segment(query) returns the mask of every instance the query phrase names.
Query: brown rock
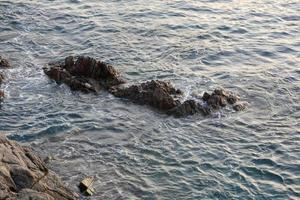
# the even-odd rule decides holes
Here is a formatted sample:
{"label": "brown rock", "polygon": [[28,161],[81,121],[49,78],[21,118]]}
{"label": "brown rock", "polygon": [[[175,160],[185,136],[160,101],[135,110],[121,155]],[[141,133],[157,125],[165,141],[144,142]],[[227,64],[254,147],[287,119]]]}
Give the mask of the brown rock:
{"label": "brown rock", "polygon": [[50,171],[45,165],[45,164],[32,150],[27,147],[22,147],[17,143],[6,139],[4,135],[0,135],[0,199],[56,199],[67,200],[78,199],[78,195],[66,187],[57,176],[54,172]]}
{"label": "brown rock", "polygon": [[236,102],[233,106],[233,109],[237,111],[241,111],[246,109],[249,105],[249,103],[245,101],[238,101],[240,102]]}
{"label": "brown rock", "polygon": [[7,62],[9,61],[5,59],[0,56],[0,68],[7,68],[11,67],[9,62]]}
{"label": "brown rock", "polygon": [[45,74],[58,83],[64,83],[69,86],[73,90],[78,90],[86,92],[99,92],[100,88],[104,88],[109,89],[110,87],[118,85],[124,83],[119,74],[113,67],[102,62],[89,57],[81,56],[77,57],[70,56],[65,59],[64,63],[55,63],[49,64],[49,66],[44,68]]}
{"label": "brown rock", "polygon": [[176,89],[168,82],[160,81],[156,80],[152,80],[141,84],[139,85],[133,85],[129,87],[116,87],[111,89],[110,92],[115,96],[124,98],[129,99],[134,102],[140,104],[146,104],[164,111],[171,109],[175,107],[180,104],[179,100],[176,99],[176,96],[181,94],[182,92],[181,91]]}
{"label": "brown rock", "polygon": [[0,86],[2,84],[4,79],[4,75],[0,73]]}
{"label": "brown rock", "polygon": [[185,117],[189,115],[193,115],[197,113],[199,113],[203,115],[207,115],[211,112],[208,107],[206,107],[202,106],[199,102],[197,102],[194,100],[187,100],[180,104],[174,108],[168,111],[168,114],[173,115],[176,117]]}
{"label": "brown rock", "polygon": [[0,101],[2,101],[3,100],[5,96],[4,91],[0,90]]}

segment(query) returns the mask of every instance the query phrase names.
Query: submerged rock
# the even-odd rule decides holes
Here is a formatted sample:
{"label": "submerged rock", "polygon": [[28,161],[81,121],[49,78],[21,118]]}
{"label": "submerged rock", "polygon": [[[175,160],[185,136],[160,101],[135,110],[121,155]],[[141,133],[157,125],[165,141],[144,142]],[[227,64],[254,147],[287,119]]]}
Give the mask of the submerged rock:
{"label": "submerged rock", "polygon": [[68,56],[63,63],[49,64],[49,66],[44,68],[45,74],[58,83],[64,83],[69,86],[73,90],[79,90],[85,92],[99,92],[101,88],[107,89],[113,86],[118,85],[124,83],[116,69],[109,65],[101,61],[97,61],[91,57],[87,57],[81,56],[78,57]]}
{"label": "submerged rock", "polygon": [[173,108],[179,105],[180,101],[177,98],[177,96],[182,94],[182,91],[175,88],[168,82],[156,80],[152,80],[138,85],[134,85],[127,87],[115,87],[108,90],[115,96],[128,99],[136,103],[149,105],[158,109],[165,111]]}
{"label": "submerged rock", "polygon": [[0,68],[7,68],[11,67],[11,66],[7,59],[5,59],[0,56]]}
{"label": "submerged rock", "polygon": [[78,195],[65,186],[55,173],[51,171],[46,167],[44,162],[29,148],[20,146],[18,143],[9,140],[4,136],[0,134],[0,199],[56,199],[67,200],[78,199]]}

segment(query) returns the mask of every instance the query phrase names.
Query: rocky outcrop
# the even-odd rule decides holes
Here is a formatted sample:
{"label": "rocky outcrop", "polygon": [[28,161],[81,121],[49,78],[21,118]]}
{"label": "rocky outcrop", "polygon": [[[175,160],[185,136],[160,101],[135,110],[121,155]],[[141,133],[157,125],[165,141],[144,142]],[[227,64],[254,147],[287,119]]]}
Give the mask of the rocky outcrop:
{"label": "rocky outcrop", "polygon": [[183,92],[178,89],[174,88],[169,82],[154,80],[137,85],[133,85],[129,87],[115,87],[110,89],[110,92],[117,97],[125,98],[139,104],[144,104],[149,105],[158,109],[165,111],[173,108],[179,105],[180,101],[177,99]]}
{"label": "rocky outcrop", "polygon": [[68,56],[63,63],[53,63],[46,67],[44,69],[45,74],[58,83],[64,83],[69,86],[73,90],[79,90],[85,92],[99,92],[101,88],[109,89],[110,87],[124,83],[116,69],[109,65],[101,61],[97,61],[93,58],[80,56],[78,57]]}
{"label": "rocky outcrop", "polygon": [[10,66],[10,64],[7,59],[5,59],[0,56],[0,68],[9,68]]}
{"label": "rocky outcrop", "polygon": [[30,199],[41,200],[45,199],[60,200],[67,200],[78,199],[77,194],[68,189],[57,176],[56,174],[48,169],[45,164],[30,148],[21,146],[17,143],[9,140],[4,136],[0,134],[0,199]]}
{"label": "rocky outcrop", "polygon": [[228,105],[234,105],[232,109],[239,110],[245,109],[247,105],[239,103],[239,97],[231,92],[221,89],[216,89],[210,94],[206,92],[204,94],[200,100],[191,99],[181,102],[180,99],[183,93],[181,90],[175,88],[170,82],[155,80],[129,86],[124,86],[125,81],[121,79],[119,73],[113,67],[102,62],[89,57],[85,57],[81,56],[77,57],[69,56],[61,63],[51,64],[43,70],[47,75],[58,83],[64,83],[69,86],[72,90],[78,90],[86,92],[99,92],[101,88],[108,90],[112,94],[117,97],[124,98],[136,103],[143,105],[148,105],[171,115],[178,117],[183,117],[199,113],[203,115],[207,115]]}

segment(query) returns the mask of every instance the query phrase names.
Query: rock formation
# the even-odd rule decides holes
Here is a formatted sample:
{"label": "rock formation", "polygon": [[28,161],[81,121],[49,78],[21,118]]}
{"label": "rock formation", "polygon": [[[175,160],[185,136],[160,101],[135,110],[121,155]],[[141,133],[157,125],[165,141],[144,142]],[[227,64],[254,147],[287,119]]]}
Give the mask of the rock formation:
{"label": "rock formation", "polygon": [[180,101],[176,98],[183,92],[175,88],[168,82],[160,81],[156,80],[152,80],[138,85],[133,85],[129,87],[115,87],[110,89],[110,92],[117,97],[125,98],[139,104],[144,104],[149,105],[158,109],[165,111],[173,108],[179,105]]}
{"label": "rock formation", "polygon": [[64,83],[69,86],[73,90],[79,90],[85,92],[99,92],[101,88],[107,89],[113,86],[118,85],[124,82],[119,75],[119,74],[113,67],[102,62],[89,57],[85,57],[81,56],[78,57],[68,56],[63,63],[55,63],[49,64],[49,66],[44,68],[45,74],[58,83]]}
{"label": "rock formation", "polygon": [[205,92],[200,102],[192,99],[181,102],[180,99],[183,93],[182,91],[173,87],[170,82],[155,80],[149,81],[139,84],[128,86],[124,86],[125,81],[121,79],[119,73],[113,67],[102,62],[89,57],[82,57],[84,56],[75,57],[71,56],[66,58],[64,62],[51,64],[48,67],[44,68],[44,72],[58,83],[64,83],[69,86],[72,90],[78,90],[86,92],[98,92],[102,88],[107,90],[115,96],[131,100],[132,102],[153,107],[171,115],[178,117],[183,117],[199,113],[203,115],[207,115],[214,111],[222,108],[229,104],[234,104],[233,109],[238,110],[246,109],[247,103],[238,103],[239,97],[231,92],[221,89],[216,89],[210,94]]}
{"label": "rock formation", "polygon": [[78,195],[66,187],[57,176],[56,174],[48,169],[45,164],[30,148],[21,146],[17,143],[9,140],[4,136],[0,134],[0,199],[16,199],[29,200],[33,199],[38,200],[42,200],[46,199],[51,200],[69,200],[78,199]]}

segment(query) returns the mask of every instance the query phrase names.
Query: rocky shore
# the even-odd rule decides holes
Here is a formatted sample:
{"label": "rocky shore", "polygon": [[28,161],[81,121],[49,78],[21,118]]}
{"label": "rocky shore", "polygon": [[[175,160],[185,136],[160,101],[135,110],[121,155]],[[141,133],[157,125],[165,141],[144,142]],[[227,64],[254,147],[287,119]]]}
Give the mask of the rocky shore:
{"label": "rocky shore", "polygon": [[43,160],[28,147],[24,147],[15,142],[9,140],[4,136],[0,134],[0,199],[4,199],[41,200],[69,200],[78,199],[78,195],[67,187],[66,187],[55,173],[48,169]]}

